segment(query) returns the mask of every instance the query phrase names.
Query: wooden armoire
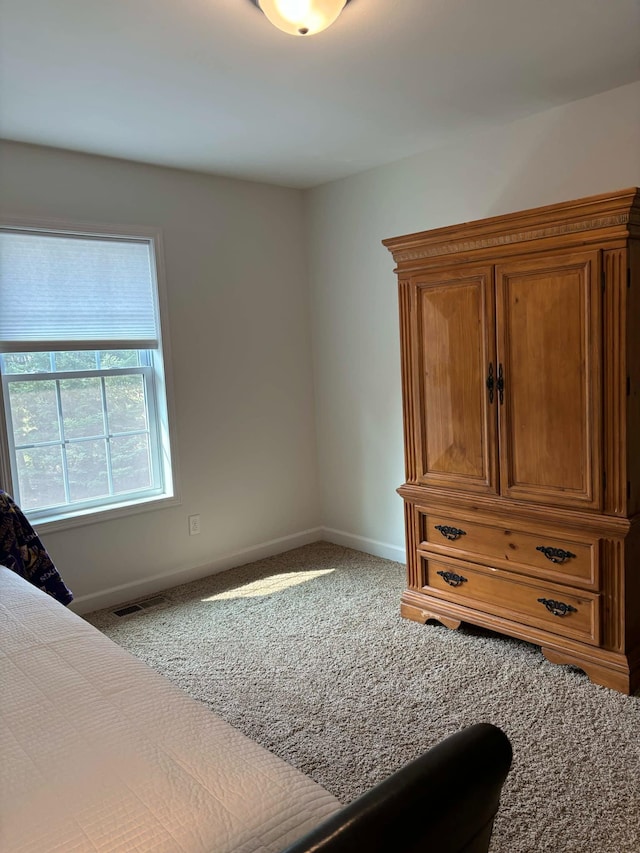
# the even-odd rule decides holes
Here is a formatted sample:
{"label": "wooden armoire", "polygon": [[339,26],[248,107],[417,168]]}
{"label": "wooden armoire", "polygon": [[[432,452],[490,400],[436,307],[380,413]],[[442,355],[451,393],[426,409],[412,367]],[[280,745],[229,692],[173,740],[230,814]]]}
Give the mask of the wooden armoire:
{"label": "wooden armoire", "polygon": [[401,615],[420,622],[434,619],[454,629],[465,621],[536,643],[550,661],[576,665],[596,683],[630,694],[640,687],[640,190],[635,188],[382,241],[398,264],[406,481],[398,490],[405,504],[408,583],[401,602]]}

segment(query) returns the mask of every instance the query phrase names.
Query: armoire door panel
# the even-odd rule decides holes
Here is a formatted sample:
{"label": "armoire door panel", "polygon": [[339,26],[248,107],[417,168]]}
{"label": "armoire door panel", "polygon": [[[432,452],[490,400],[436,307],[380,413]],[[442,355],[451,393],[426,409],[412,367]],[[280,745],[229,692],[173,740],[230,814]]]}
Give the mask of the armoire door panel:
{"label": "armoire door panel", "polygon": [[495,392],[491,403],[487,382],[490,372],[495,372],[495,316],[492,268],[454,273],[431,274],[414,281],[416,302],[414,339],[417,351],[416,399],[420,400],[415,412],[418,441],[418,481],[425,485],[484,492],[497,492],[497,484]]}
{"label": "armoire door panel", "polygon": [[500,479],[502,495],[520,500],[595,508],[601,507],[601,380],[600,313],[601,295],[600,260],[598,251],[500,265],[496,269],[498,343],[498,371],[503,383],[499,404]]}

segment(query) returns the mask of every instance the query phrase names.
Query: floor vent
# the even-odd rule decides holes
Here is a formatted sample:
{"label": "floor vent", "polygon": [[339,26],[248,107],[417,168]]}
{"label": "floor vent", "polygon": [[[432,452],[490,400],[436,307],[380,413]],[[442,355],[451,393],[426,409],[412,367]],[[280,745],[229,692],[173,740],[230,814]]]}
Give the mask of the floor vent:
{"label": "floor vent", "polygon": [[142,609],[146,609],[157,606],[163,603],[166,603],[167,599],[162,596],[157,596],[150,598],[143,601],[137,602],[137,606]]}
{"label": "floor vent", "polygon": [[119,617],[123,617],[140,610],[142,610],[141,606],[137,604],[134,604],[112,611],[113,614]]}
{"label": "floor vent", "polygon": [[135,612],[147,609],[166,603],[167,599],[162,596],[156,596],[112,611],[113,615],[120,617],[123,617],[131,614]]}

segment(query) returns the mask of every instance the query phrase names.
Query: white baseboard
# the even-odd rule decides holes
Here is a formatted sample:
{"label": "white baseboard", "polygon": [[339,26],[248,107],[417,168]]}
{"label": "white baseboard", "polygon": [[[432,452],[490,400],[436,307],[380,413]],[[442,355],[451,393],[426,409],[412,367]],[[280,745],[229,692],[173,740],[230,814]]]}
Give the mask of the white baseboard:
{"label": "white baseboard", "polygon": [[78,614],[85,614],[93,611],[118,605],[155,594],[163,590],[271,556],[323,539],[323,528],[317,527],[266,542],[222,556],[210,563],[193,567],[175,570],[117,586],[99,592],[76,598],[69,607]]}
{"label": "white baseboard", "polygon": [[331,543],[337,544],[387,559],[403,563],[406,563],[406,551],[404,547],[397,546],[342,531],[326,527],[322,529],[322,538]]}
{"label": "white baseboard", "polygon": [[207,564],[174,570],[106,589],[100,592],[78,597],[70,604],[70,609],[79,614],[84,614],[97,610],[116,606],[152,595],[181,584],[196,580],[321,540],[351,548],[380,557],[404,563],[406,559],[404,548],[331,528],[315,527],[298,533],[272,540],[222,556]]}

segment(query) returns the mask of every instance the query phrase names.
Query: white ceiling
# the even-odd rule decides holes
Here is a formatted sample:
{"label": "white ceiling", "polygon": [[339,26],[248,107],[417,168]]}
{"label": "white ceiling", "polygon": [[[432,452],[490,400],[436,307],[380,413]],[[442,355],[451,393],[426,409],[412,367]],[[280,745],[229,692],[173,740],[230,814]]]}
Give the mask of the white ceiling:
{"label": "white ceiling", "polygon": [[507,121],[640,79],[640,0],[351,0],[333,27],[308,39],[288,36],[275,29],[249,0],[0,0],[0,135],[10,139],[298,187],[312,186],[418,153],[462,133]]}

